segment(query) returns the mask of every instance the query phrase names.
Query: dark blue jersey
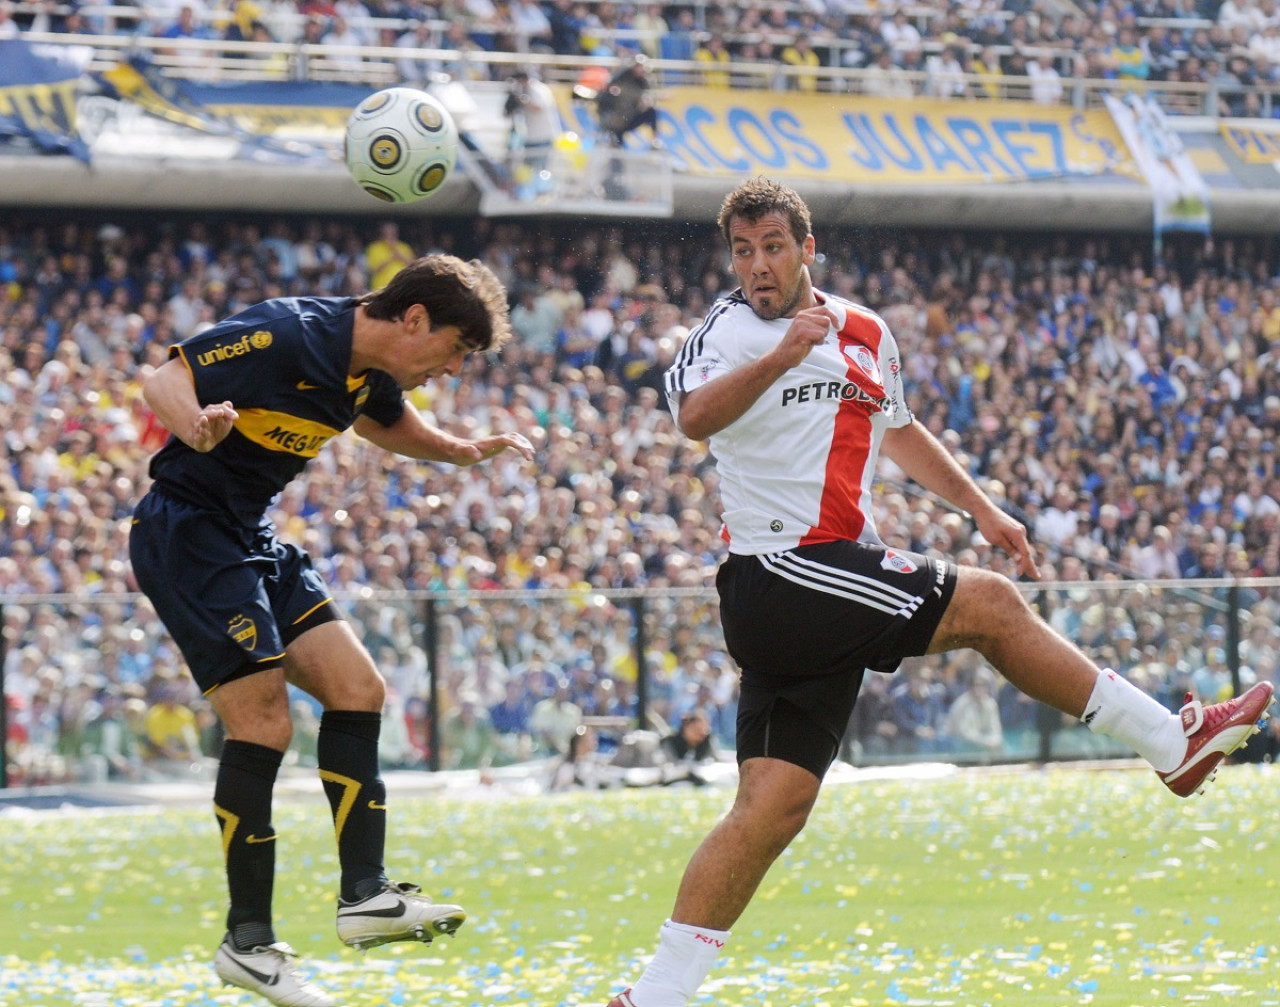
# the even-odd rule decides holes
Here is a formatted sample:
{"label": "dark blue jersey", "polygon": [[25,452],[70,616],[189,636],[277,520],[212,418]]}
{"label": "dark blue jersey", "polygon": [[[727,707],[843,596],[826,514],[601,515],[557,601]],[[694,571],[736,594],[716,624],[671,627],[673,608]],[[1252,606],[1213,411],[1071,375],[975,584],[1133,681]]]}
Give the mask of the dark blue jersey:
{"label": "dark blue jersey", "polygon": [[170,350],[170,357],[181,357],[193,376],[197,398],[201,406],[229,400],[239,415],[231,433],[209,453],[199,453],[173,435],[152,461],[150,471],[158,488],[196,506],[219,510],[247,524],[257,525],[271,501],[331,439],[345,430],[362,414],[387,427],[399,420],[406,405],[392,376],[374,369],[354,378],[349,376],[356,303],[351,298],[282,298],[262,302],[227,319]]}

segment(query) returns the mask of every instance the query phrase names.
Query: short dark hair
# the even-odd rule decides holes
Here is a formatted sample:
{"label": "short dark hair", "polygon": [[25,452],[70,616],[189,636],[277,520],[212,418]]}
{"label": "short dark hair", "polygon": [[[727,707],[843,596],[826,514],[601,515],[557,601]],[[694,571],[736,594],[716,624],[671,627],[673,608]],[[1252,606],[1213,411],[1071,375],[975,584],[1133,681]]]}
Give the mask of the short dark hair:
{"label": "short dark hair", "polygon": [[719,212],[717,222],[726,241],[730,242],[730,226],[733,218],[737,215],[753,223],[769,213],[779,211],[787,218],[791,233],[799,244],[811,233],[811,219],[809,210],[805,202],[795,190],[781,183],[763,176],[758,176],[742,183],[725,197]]}
{"label": "short dark hair", "polygon": [[455,326],[461,331],[461,341],[473,351],[499,350],[511,337],[507,291],[492,270],[479,260],[466,261],[451,255],[435,254],[419,258],[405,267],[385,286],[356,298],[371,319],[396,320],[403,318],[411,305],[420,304],[426,309],[433,329]]}

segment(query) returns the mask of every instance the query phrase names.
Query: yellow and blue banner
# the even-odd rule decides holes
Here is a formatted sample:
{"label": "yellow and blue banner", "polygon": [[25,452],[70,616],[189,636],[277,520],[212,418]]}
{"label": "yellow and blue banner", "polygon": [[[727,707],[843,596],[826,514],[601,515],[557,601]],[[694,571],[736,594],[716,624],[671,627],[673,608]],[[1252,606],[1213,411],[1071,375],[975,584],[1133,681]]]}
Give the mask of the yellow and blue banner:
{"label": "yellow and blue banner", "polygon": [[[346,101],[353,95],[366,96],[370,88],[344,88],[340,98],[326,93],[326,85],[279,82],[222,86],[197,84],[164,76],[143,58],[126,60],[99,75],[100,82],[116,97],[137,104],[148,113],[166,121],[207,134],[232,138],[240,143],[240,157],[258,160],[298,161],[303,160],[331,160],[337,155],[332,143],[272,137],[274,121],[309,120],[304,111],[319,101]],[[350,106],[344,109],[325,109],[320,122],[338,136]],[[258,108],[269,113],[255,118],[221,106],[210,98],[229,96],[247,109]],[[282,91],[290,96],[284,101]]]}
{"label": "yellow and blue banner", "polygon": [[37,54],[24,39],[0,40],[0,138],[17,137],[28,141],[43,154],[68,154],[88,163],[90,151],[77,133],[75,115],[80,71],[72,65]]}
{"label": "yellow and blue banner", "polygon": [[1237,122],[1221,123],[1219,127],[1220,134],[1230,150],[1246,164],[1267,164],[1280,161],[1280,130],[1273,126],[1269,128],[1250,123],[1244,124]]}
{"label": "yellow and blue banner", "polygon": [[[1021,102],[950,102],[921,98],[908,100],[852,95],[759,91],[741,92],[679,87],[663,91],[659,104],[659,131],[667,151],[689,175],[737,178],[762,172],[789,178],[846,183],[934,186],[1080,178],[1135,179],[1123,138],[1106,109],[1080,110]],[[558,96],[564,118],[587,136],[594,134],[593,109],[561,89]]]}

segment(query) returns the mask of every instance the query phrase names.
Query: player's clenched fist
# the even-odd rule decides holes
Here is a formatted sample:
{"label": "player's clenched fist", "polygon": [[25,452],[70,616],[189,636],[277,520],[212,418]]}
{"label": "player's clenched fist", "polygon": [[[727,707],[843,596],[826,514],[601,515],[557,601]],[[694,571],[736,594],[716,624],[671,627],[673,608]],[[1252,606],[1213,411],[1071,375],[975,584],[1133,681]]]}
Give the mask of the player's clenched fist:
{"label": "player's clenched fist", "polygon": [[795,315],[778,349],[789,368],[798,365],[814,347],[821,345],[829,335],[831,326],[838,321],[832,311],[824,305],[818,305],[813,307],[802,309]]}

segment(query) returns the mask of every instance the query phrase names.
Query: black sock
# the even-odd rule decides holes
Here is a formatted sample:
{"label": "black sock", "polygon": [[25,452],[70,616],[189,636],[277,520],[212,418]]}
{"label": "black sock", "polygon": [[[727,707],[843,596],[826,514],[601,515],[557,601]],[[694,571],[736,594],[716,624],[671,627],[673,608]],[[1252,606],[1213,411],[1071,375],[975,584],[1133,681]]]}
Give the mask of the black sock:
{"label": "black sock", "polygon": [[227,919],[227,928],[236,946],[242,950],[275,942],[271,909],[274,875],[276,836],[271,822],[272,792],[283,753],[251,742],[229,740],[224,743],[214,791],[214,810],[221,829],[230,904]]}
{"label": "black sock", "polygon": [[333,812],[341,873],[341,898],[348,903],[358,901],[378,892],[388,881],[383,862],[386,828],[385,787],[379,775],[378,748],[381,714],[369,712],[328,710],[323,713],[318,738],[317,757],[320,777]]}

